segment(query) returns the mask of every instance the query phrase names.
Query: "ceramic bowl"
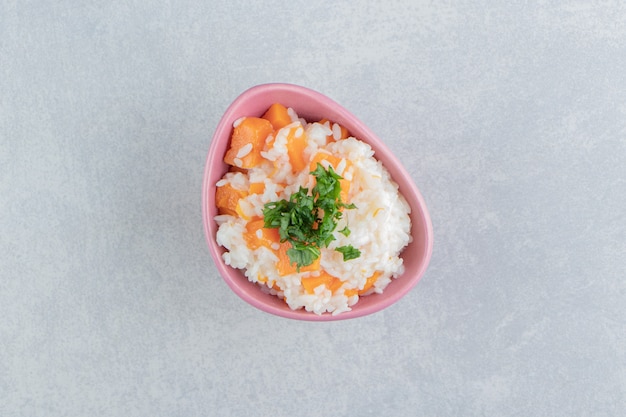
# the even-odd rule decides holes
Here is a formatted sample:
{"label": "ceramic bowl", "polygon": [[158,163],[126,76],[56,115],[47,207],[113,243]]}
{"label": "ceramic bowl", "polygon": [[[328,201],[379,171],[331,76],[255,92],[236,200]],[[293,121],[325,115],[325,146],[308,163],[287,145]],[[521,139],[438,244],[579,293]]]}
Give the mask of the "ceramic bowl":
{"label": "ceramic bowl", "polygon": [[[221,275],[230,288],[246,302],[263,311],[279,316],[298,320],[319,321],[345,320],[375,313],[395,303],[411,290],[424,274],[432,254],[433,232],[430,217],[423,198],[410,176],[398,160],[380,139],[366,126],[347,110],[331,99],[313,90],[298,85],[273,83],[255,86],[242,93],[228,108],[218,124],[210,145],[204,174],[202,203],[204,230],[211,255]],[[334,316],[328,313],[319,315],[303,310],[291,310],[286,303],[274,296],[264,293],[258,285],[250,282],[241,271],[226,265],[221,257],[225,249],[216,243],[217,225],[213,219],[217,214],[214,198],[217,181],[228,171],[228,167],[222,160],[228,146],[234,120],[244,116],[261,116],[275,101],[292,108],[305,120],[318,120],[326,118],[345,126],[354,137],[368,143],[375,152],[375,156],[386,167],[410,206],[412,242],[406,247],[401,255],[404,261],[405,272],[389,284],[382,294],[374,294],[362,297],[351,310]]]}

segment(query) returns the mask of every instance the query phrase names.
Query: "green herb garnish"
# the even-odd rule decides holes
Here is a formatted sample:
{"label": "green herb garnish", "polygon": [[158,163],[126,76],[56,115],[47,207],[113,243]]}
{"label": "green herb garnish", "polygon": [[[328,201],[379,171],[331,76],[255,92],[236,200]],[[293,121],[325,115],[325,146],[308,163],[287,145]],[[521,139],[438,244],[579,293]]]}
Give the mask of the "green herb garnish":
{"label": "green herb garnish", "polygon": [[[333,233],[343,214],[341,209],[355,209],[356,205],[343,203],[340,196],[341,186],[339,180],[343,178],[337,174],[330,165],[326,171],[321,164],[317,162],[317,168],[310,173],[316,178],[316,184],[309,195],[309,189],[302,187],[290,196],[289,200],[282,200],[265,204],[263,212],[265,228],[278,228],[281,243],[287,241],[293,246],[288,250],[287,254],[291,262],[296,264],[297,268],[310,265],[320,256],[320,248],[327,247],[335,238]],[[360,251],[351,245],[336,248],[338,252],[342,253],[344,261],[360,257]],[[338,231],[347,237],[351,232],[347,226]]]}
{"label": "green herb garnish", "polygon": [[337,251],[343,254],[343,260],[345,261],[357,258],[361,255],[360,251],[352,246],[353,245],[349,245],[345,246],[337,247],[336,250]]}

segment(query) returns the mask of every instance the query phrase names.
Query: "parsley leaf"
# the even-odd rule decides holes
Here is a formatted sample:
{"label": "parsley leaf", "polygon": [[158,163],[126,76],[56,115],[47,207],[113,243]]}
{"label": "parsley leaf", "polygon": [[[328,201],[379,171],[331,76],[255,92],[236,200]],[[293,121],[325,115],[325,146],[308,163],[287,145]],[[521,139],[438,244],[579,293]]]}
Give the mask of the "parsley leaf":
{"label": "parsley leaf", "polygon": [[339,229],[339,233],[341,233],[345,236],[347,237],[349,236],[351,232],[347,226],[340,230]]}
{"label": "parsley leaf", "polygon": [[349,245],[345,246],[337,247],[336,250],[337,251],[343,254],[343,260],[345,261],[358,258],[361,254],[360,250],[359,250],[355,248],[351,245]]}
{"label": "parsley leaf", "polygon": [[[319,162],[315,170],[310,172],[316,179],[316,184],[309,195],[308,188],[300,187],[298,191],[292,194],[288,200],[266,203],[263,211],[265,228],[278,228],[281,243],[288,242],[293,246],[286,251],[291,262],[296,264],[298,268],[312,264],[320,255],[320,248],[328,247],[330,243],[336,239],[333,233],[343,215],[341,209],[356,209],[355,204],[346,204],[341,201],[341,178],[330,165],[326,170]],[[360,251],[349,245],[335,249],[343,254],[344,261],[360,257]],[[347,237],[351,233],[347,226],[338,231]]]}
{"label": "parsley leaf", "polygon": [[312,264],[320,255],[320,251],[317,247],[310,245],[297,245],[300,247],[293,247],[287,250],[287,254],[292,262],[296,264],[298,268]]}

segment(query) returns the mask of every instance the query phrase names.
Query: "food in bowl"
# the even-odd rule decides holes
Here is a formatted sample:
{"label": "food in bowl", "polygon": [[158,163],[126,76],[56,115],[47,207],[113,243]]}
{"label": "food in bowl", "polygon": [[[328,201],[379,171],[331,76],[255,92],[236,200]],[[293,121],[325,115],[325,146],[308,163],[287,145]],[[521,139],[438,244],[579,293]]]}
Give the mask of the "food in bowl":
{"label": "food in bowl", "polygon": [[231,167],[216,184],[215,203],[219,213],[214,219],[218,226],[215,241],[225,249],[221,257],[227,265],[242,270],[248,280],[259,285],[261,290],[281,298],[293,310],[303,309],[318,315],[328,313],[335,315],[351,310],[361,297],[383,292],[388,285],[405,271],[401,252],[411,241],[410,207],[385,167],[376,158],[370,145],[354,137],[342,126],[329,120],[304,120],[292,109],[274,102],[261,117],[248,116],[237,119],[234,123],[229,146],[222,160]]}

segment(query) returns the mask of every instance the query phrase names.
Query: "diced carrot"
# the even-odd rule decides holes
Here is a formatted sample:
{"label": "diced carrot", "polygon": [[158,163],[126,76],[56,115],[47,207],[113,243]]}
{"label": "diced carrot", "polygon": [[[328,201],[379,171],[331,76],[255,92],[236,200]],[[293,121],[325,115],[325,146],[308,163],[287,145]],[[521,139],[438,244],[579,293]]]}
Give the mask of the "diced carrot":
{"label": "diced carrot", "polygon": [[280,238],[279,236],[278,229],[272,229],[264,228],[264,220],[259,218],[249,221],[246,225],[246,231],[244,234],[244,239],[248,247],[253,250],[263,246],[272,249],[272,245],[275,243],[279,243]]}
{"label": "diced carrot", "polygon": [[322,161],[327,161],[335,170],[341,161],[341,158],[338,157],[329,153],[321,152],[317,152],[313,157],[310,163],[309,167],[310,171],[314,171],[317,167],[317,163],[322,163]]}
{"label": "diced carrot", "polygon": [[351,289],[345,290],[344,294],[348,297],[350,297],[354,295],[362,295],[371,289],[371,288],[380,276],[380,272],[376,271],[373,275],[368,278],[367,279],[362,289]]}
{"label": "diced carrot", "polygon": [[263,151],[266,139],[273,131],[273,125],[267,120],[262,118],[252,117],[245,117],[238,125],[234,127],[231,137],[230,147],[226,153],[224,159],[224,163],[246,169],[256,166],[265,159],[261,156],[261,151]]}
{"label": "diced carrot", "polygon": [[[323,118],[318,122],[322,124],[328,122],[330,129],[334,132],[327,136],[327,143],[334,141],[348,138],[350,135],[348,129],[341,125],[333,122],[325,118]],[[335,137],[335,130],[337,130],[339,134],[338,137]]]}
{"label": "diced carrot", "polygon": [[259,238],[256,233],[257,228],[255,223],[251,221],[247,223],[246,227],[246,231],[243,236],[247,246],[252,250],[256,249],[263,245],[262,238]]}
{"label": "diced carrot", "polygon": [[378,279],[380,275],[380,272],[376,271],[372,276],[368,277],[364,286],[363,289],[359,290],[359,295],[361,295],[369,290],[374,284]]}
{"label": "diced carrot", "polygon": [[339,288],[343,285],[343,282],[339,279],[331,275],[325,271],[321,271],[320,276],[313,276],[302,278],[301,283],[307,293],[313,294],[315,289],[320,285],[323,285],[332,292],[336,291]]}
{"label": "diced carrot", "polygon": [[282,276],[298,272],[302,272],[314,271],[319,269],[320,262],[320,258],[318,258],[311,264],[307,266],[300,267],[299,271],[298,270],[296,264],[291,262],[287,253],[287,250],[291,248],[291,244],[288,242],[283,242],[275,253],[279,259],[276,266],[278,273]]}
{"label": "diced carrot", "polygon": [[289,115],[287,107],[279,103],[273,103],[262,117],[270,122],[275,130],[278,130],[286,126],[292,122],[290,115]]}
{"label": "diced carrot", "polygon": [[251,183],[249,189],[249,193],[252,194],[261,194],[264,192],[265,188],[265,184],[262,182],[259,182],[255,183]]}
{"label": "diced carrot", "polygon": [[351,297],[355,295],[358,295],[358,290],[356,289],[347,289],[344,291],[344,295],[347,297]]}
{"label": "diced carrot", "polygon": [[306,162],[304,158],[304,151],[307,145],[307,138],[303,128],[300,124],[296,126],[291,127],[287,136],[287,152],[289,157],[293,172],[297,173],[303,170],[306,166]]}
{"label": "diced carrot", "polygon": [[327,283],[327,286],[329,290],[333,293],[337,290],[343,285],[343,280],[342,282],[339,278],[333,277],[333,278],[330,283]]}
{"label": "diced carrot", "polygon": [[243,174],[247,173],[247,171],[246,169],[235,166],[230,166],[228,171],[231,172],[238,173],[236,172],[245,173]]}
{"label": "diced carrot", "polygon": [[321,274],[323,275],[307,277],[301,279],[301,283],[307,293],[312,294],[314,293],[314,289],[321,285],[326,285],[327,279],[327,275]]}
{"label": "diced carrot", "polygon": [[246,197],[247,193],[244,191],[235,189],[230,183],[225,183],[227,184],[217,187],[215,197],[215,203],[217,207],[220,214],[229,214],[237,217],[237,210],[238,204],[240,199]]}

